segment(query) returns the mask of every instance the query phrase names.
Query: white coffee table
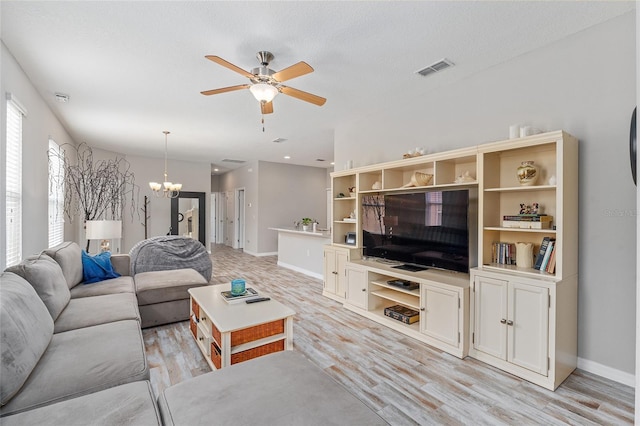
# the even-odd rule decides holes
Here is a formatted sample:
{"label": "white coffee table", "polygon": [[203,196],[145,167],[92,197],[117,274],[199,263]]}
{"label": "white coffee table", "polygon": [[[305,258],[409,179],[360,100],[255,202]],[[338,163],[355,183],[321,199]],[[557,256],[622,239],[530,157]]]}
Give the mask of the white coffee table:
{"label": "white coffee table", "polygon": [[[260,356],[275,352],[293,349],[293,320],[294,310],[274,300],[250,304],[244,302],[231,304],[225,301],[220,292],[230,290],[231,284],[208,286],[189,289],[191,304],[190,329],[201,351],[212,369],[219,369]],[[260,292],[260,296],[270,296]]]}

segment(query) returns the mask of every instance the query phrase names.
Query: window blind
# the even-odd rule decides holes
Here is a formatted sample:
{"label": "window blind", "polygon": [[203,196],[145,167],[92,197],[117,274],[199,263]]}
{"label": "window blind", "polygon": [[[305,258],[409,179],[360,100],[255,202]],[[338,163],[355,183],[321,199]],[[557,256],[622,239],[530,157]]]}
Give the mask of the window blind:
{"label": "window blind", "polygon": [[57,153],[57,155],[49,155],[49,192],[48,215],[48,224],[49,248],[64,242],[64,212],[63,208],[64,204],[64,152],[60,147],[53,139],[49,139],[49,151]]}
{"label": "window blind", "polygon": [[6,186],[6,266],[11,266],[21,262],[22,246],[22,131],[23,111],[15,101],[8,95],[7,104],[6,157],[6,174],[5,178]]}

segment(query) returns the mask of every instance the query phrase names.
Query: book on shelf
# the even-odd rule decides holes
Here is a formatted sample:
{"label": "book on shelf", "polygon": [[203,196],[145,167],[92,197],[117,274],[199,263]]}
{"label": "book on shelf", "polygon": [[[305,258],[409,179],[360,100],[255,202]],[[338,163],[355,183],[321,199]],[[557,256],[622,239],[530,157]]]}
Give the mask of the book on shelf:
{"label": "book on shelf", "polygon": [[503,220],[502,225],[503,228],[508,228],[531,229],[549,229],[551,225],[551,221],[521,221],[507,220]]}
{"label": "book on shelf", "polygon": [[555,242],[556,241],[552,240],[549,243],[542,261],[540,268],[541,271],[546,271],[548,265],[549,259],[554,248]]}
{"label": "book on shelf", "polygon": [[419,312],[410,308],[400,305],[394,305],[384,309],[384,315],[402,322],[406,324],[413,324],[419,320]]}
{"label": "book on shelf", "polygon": [[513,221],[532,222],[550,222],[553,220],[553,216],[551,216],[544,214],[530,215],[524,214],[522,215],[504,215],[503,220]]}
{"label": "book on shelf", "polygon": [[492,248],[492,262],[498,264],[505,264],[510,265],[515,264],[515,254],[516,252],[514,243],[494,242]]}
{"label": "book on shelf", "polygon": [[222,291],[221,294],[224,300],[228,303],[232,304],[246,301],[247,300],[255,298],[259,296],[258,292],[253,289],[254,288],[247,287],[244,293],[239,295],[234,295],[229,291]]}
{"label": "book on shelf", "polygon": [[534,266],[534,269],[541,270],[542,263],[544,259],[549,244],[552,240],[555,241],[555,238],[550,238],[552,237],[545,236],[542,241],[540,247],[539,252],[538,252]]}
{"label": "book on shelf", "polygon": [[554,247],[551,253],[548,264],[546,270],[546,272],[551,273],[551,274],[555,273],[556,257],[556,252],[557,252],[556,248],[556,244],[554,244]]}

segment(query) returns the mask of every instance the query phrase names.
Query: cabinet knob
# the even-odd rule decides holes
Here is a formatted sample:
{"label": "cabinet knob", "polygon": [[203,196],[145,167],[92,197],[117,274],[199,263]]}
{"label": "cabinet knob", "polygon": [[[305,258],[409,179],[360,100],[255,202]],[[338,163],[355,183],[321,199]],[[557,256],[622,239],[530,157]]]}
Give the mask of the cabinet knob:
{"label": "cabinet knob", "polygon": [[507,322],[508,327],[509,326],[513,326],[513,321],[509,320]]}
{"label": "cabinet knob", "polygon": [[364,288],[363,287],[362,292],[366,292],[366,288]]}
{"label": "cabinet knob", "polygon": [[422,307],[421,306],[420,311],[425,311],[425,309],[426,308]]}
{"label": "cabinet knob", "polygon": [[507,320],[505,319],[501,319],[500,322],[502,324],[506,324],[507,322]]}

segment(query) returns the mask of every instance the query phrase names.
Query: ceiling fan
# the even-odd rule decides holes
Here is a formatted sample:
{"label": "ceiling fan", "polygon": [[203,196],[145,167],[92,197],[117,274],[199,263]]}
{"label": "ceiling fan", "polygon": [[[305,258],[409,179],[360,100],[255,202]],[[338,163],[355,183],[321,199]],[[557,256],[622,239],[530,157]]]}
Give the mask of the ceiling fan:
{"label": "ceiling fan", "polygon": [[200,92],[208,96],[238,90],[249,89],[257,100],[260,102],[262,114],[268,114],[273,113],[273,100],[278,93],[280,93],[320,106],[324,105],[326,99],[319,96],[283,85],[282,82],[313,72],[313,68],[305,62],[301,61],[280,71],[276,72],[268,67],[269,63],[274,59],[274,55],[270,52],[266,51],[259,51],[256,56],[262,66],[253,69],[249,72],[217,56],[211,55],[204,56],[208,59],[248,78],[252,84],[245,84],[210,90]]}

